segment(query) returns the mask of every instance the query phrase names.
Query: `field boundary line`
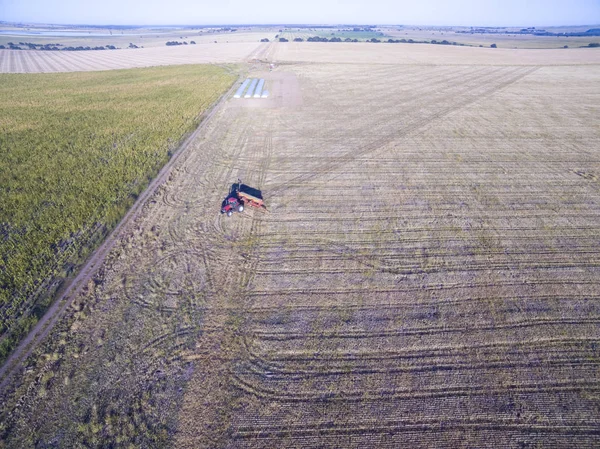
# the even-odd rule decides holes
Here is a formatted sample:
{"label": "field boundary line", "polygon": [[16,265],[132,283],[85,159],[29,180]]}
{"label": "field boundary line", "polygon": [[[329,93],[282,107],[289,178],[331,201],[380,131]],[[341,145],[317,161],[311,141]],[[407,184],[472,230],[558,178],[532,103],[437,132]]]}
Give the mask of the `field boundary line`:
{"label": "field boundary line", "polygon": [[0,368],[0,394],[5,389],[22,364],[31,354],[38,345],[50,332],[68,307],[78,295],[83,287],[102,266],[106,257],[118,242],[129,225],[138,217],[144,206],[162,184],[168,180],[173,168],[181,156],[186,153],[191,144],[205,128],[212,118],[229,98],[238,84],[244,77],[246,73],[242,73],[229,89],[200,116],[200,122],[194,131],[183,137],[183,140],[170,159],[161,169],[156,177],[152,180],[112,231],[108,235],[97,249],[93,251],[80,269],[76,277],[66,281],[62,292],[56,299],[40,320],[11,354]]}

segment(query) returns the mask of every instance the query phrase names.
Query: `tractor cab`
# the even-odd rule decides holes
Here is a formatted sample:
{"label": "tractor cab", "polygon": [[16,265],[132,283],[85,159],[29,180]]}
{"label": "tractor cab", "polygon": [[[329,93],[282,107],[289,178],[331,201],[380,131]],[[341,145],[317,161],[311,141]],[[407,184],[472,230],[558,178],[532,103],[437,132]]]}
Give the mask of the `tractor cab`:
{"label": "tractor cab", "polygon": [[232,194],[225,199],[222,206],[221,213],[226,213],[230,217],[235,211],[242,212],[244,209],[244,205],[241,203],[236,194]]}

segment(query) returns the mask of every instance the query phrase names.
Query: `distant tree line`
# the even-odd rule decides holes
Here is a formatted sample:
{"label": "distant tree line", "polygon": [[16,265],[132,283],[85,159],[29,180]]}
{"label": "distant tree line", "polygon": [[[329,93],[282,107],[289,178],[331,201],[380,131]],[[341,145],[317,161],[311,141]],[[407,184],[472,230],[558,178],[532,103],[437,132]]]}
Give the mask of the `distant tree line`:
{"label": "distant tree line", "polygon": [[[393,39],[381,40],[376,38],[372,38],[365,41],[371,43],[406,43],[443,45],[462,46],[473,46],[468,44],[445,40],[440,41],[436,40],[426,41],[426,40],[400,39]],[[361,42],[357,39],[346,38],[342,40],[341,38],[337,37],[328,38],[319,36],[313,36],[306,39],[307,42]],[[588,45],[581,48],[591,48],[600,47],[600,43],[591,43]],[[293,38],[293,42],[303,42],[306,40],[300,37]],[[279,42],[289,42],[288,38],[278,37]],[[263,38],[260,42],[269,42],[269,38]],[[492,48],[497,48],[497,44],[494,43],[489,46]],[[568,46],[564,46],[563,48],[568,48]],[[479,47],[483,47],[483,45],[479,45]],[[276,37],[277,40],[278,35]]]}
{"label": "distant tree line", "polygon": [[71,46],[65,46],[62,44],[58,43],[38,44],[26,42],[19,42],[18,45],[12,42],[8,42],[6,46],[0,44],[0,49],[23,50],[59,51],[79,51],[102,50],[114,50],[119,48],[112,45],[100,46],[93,47],[87,46],[79,46],[75,47]]}
{"label": "distant tree line", "polygon": [[357,39],[353,39],[347,38],[344,40],[338,37],[328,38],[317,36],[306,38],[307,42],[358,42],[358,40]]}
{"label": "distant tree line", "polygon": [[595,28],[589,29],[584,32],[574,32],[568,33],[564,32],[560,33],[556,33],[550,32],[544,29],[536,29],[535,27],[523,28],[518,31],[513,31],[502,28],[492,28],[481,27],[479,28],[472,28],[469,30],[457,30],[456,33],[468,34],[472,34],[476,33],[481,34],[501,34],[526,35],[560,37],[577,37],[596,36],[600,36],[600,28]]}
{"label": "distant tree line", "polygon": [[[415,43],[430,44],[445,45],[468,46],[467,44],[452,42],[445,40],[439,41],[435,40],[429,41],[419,41],[411,39],[395,39],[381,40],[376,38],[372,38],[365,41],[371,43]],[[349,38],[343,39],[336,37],[329,38],[317,36],[313,36],[306,39],[307,42],[361,42],[357,39],[353,39]],[[298,37],[294,39],[294,42],[303,42],[305,39]]]}
{"label": "distant tree line", "polygon": [[[432,40],[431,40],[430,44],[447,45],[451,45],[464,46],[466,45],[462,43],[452,42],[445,40],[440,41]],[[494,43],[493,45],[495,45]]]}
{"label": "distant tree line", "polygon": [[[178,41],[167,41],[166,44],[168,46],[175,46],[184,45],[188,45],[188,43],[187,41],[180,42]],[[194,45],[197,43],[194,41],[190,41],[190,43],[189,44]]]}

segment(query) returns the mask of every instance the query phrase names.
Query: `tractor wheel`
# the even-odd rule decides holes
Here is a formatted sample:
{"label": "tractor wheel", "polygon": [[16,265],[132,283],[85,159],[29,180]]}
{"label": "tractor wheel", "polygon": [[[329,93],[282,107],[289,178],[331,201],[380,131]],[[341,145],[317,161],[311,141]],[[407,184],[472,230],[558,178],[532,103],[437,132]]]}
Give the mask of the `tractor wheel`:
{"label": "tractor wheel", "polygon": [[227,210],[227,216],[230,217],[231,217],[233,213],[230,209],[228,212]]}
{"label": "tractor wheel", "polygon": [[243,205],[239,205],[238,208],[238,212],[241,212],[239,213],[243,212],[244,208],[244,207]]}

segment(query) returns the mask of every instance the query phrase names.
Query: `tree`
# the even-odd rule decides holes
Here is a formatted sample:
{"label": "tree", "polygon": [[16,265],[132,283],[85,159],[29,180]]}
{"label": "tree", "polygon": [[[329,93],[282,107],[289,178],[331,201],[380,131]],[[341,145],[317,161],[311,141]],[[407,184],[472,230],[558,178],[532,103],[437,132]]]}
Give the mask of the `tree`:
{"label": "tree", "polygon": [[297,37],[295,39],[294,37],[294,42],[303,42],[304,40],[303,38]]}
{"label": "tree", "polygon": [[191,42],[190,40],[190,44],[192,45],[195,45],[196,43],[196,42],[192,40]]}
{"label": "tree", "polygon": [[259,42],[269,42],[269,39],[268,38],[264,38]]}
{"label": "tree", "polygon": [[279,37],[279,42],[289,42],[288,39],[281,37],[280,39]]}
{"label": "tree", "polygon": [[497,48],[497,46],[494,42],[494,44],[491,44],[490,47],[493,48]]}

